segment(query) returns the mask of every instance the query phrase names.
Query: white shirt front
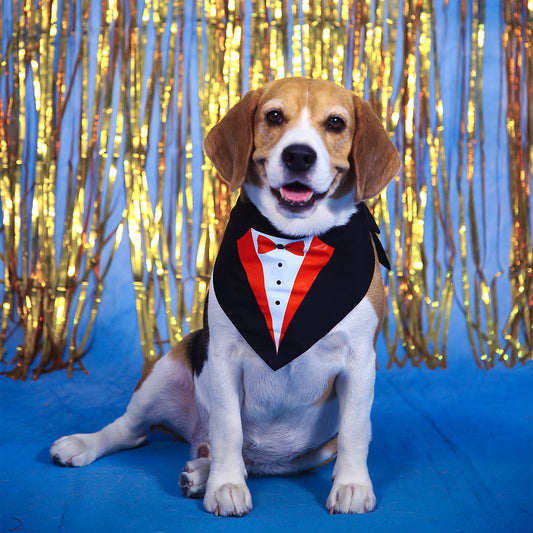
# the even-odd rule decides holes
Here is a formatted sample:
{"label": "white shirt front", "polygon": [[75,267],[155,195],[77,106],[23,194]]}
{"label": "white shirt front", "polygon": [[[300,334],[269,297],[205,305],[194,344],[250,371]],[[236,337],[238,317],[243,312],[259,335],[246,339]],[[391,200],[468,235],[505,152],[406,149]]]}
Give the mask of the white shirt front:
{"label": "white shirt front", "polygon": [[[272,236],[259,232],[252,228],[253,241],[256,253],[261,262],[263,273],[268,304],[272,320],[272,324],[276,348],[279,348],[280,337],[286,310],[295,280],[313,238],[309,237],[290,240]],[[304,243],[303,255],[297,255],[283,248],[275,248],[267,253],[258,253],[258,236],[263,236],[277,245],[285,245],[300,241]]]}

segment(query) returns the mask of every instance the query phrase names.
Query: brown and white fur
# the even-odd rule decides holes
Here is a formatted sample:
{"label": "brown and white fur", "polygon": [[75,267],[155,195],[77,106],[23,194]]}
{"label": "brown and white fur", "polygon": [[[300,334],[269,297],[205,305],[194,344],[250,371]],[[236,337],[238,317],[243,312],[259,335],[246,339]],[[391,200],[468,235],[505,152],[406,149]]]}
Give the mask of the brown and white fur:
{"label": "brown and white fur", "polygon": [[[253,507],[246,480],[248,474],[291,474],[315,467],[336,457],[332,488],[325,505],[331,513],[360,513],[374,510],[376,501],[367,467],[367,455],[371,432],[370,416],[375,380],[375,342],[383,321],[385,298],[378,260],[367,295],[346,317],[308,351],[277,371],[272,371],[247,344],[220,307],[213,290],[208,296],[207,329],[191,334],[146,372],[132,397],[125,414],[96,433],[71,435],[54,442],[49,452],[56,462],[70,466],[83,466],[104,455],[143,444],[148,428],[163,424],[191,443],[193,459],[186,464],[179,481],[185,496],[204,497],[205,510],[218,515],[244,515]],[[345,224],[356,210],[356,203],[377,195],[398,172],[400,158],[371,107],[351,92],[326,81],[291,78],[273,82],[247,93],[208,134],[204,144],[205,151],[232,190],[242,187],[241,195],[256,206],[277,229],[290,236],[320,235],[333,227]]]}

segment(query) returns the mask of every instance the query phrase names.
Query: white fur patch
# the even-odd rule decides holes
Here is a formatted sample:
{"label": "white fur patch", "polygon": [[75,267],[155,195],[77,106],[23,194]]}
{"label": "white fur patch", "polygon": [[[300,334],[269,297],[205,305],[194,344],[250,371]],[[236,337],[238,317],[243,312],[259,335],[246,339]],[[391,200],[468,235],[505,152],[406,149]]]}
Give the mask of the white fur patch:
{"label": "white fur patch", "polygon": [[310,172],[306,174],[309,186],[313,189],[315,193],[323,193],[328,190],[335,176],[331,176],[330,165],[330,156],[320,136],[316,131],[309,118],[309,110],[305,108],[297,124],[283,135],[271,153],[265,165],[266,174],[269,186],[275,189],[279,189],[286,181],[285,176],[286,168],[282,158],[283,151],[288,147],[295,144],[307,145],[317,153],[317,159]]}
{"label": "white fur patch", "polygon": [[325,233],[330,229],[334,227],[345,225],[357,210],[354,203],[355,189],[347,195],[341,198],[335,199],[330,196],[316,202],[313,212],[300,217],[296,214],[290,215],[281,212],[278,208],[278,201],[269,189],[246,183],[244,189],[249,199],[270,222],[277,230],[289,236],[298,237],[314,235],[319,236]]}

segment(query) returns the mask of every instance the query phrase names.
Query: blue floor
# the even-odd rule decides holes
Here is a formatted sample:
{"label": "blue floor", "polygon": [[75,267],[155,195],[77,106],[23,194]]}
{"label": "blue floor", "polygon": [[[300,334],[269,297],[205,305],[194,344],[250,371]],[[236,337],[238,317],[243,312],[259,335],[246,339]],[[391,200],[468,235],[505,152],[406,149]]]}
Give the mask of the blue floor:
{"label": "blue floor", "polygon": [[99,327],[92,350],[84,361],[91,371],[88,377],[78,371],[70,381],[63,372],[45,375],[35,382],[14,382],[5,378],[0,379],[1,409],[0,483],[1,532],[109,532],[268,531],[447,532],[533,532],[533,367],[477,371],[470,357],[465,356],[445,371],[406,368],[378,371],[369,466],[378,502],[377,510],[365,516],[329,516],[325,509],[332,464],[296,477],[251,479],[249,483],[255,507],[249,516],[238,519],[212,517],[203,510],[201,501],[182,498],[176,481],[188,455],[188,446],[156,433],[149,445],[100,459],[91,465],[80,469],[61,468],[50,461],[47,448],[57,437],[74,432],[95,431],[122,413],[140,373],[142,362],[132,315],[131,332],[122,330],[120,337],[113,333],[113,326]]}

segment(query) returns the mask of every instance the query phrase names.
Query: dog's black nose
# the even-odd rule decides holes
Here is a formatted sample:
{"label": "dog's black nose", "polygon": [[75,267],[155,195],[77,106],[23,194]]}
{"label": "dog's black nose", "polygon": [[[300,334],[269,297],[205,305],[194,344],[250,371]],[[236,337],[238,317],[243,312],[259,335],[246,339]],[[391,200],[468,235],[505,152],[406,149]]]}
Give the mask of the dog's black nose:
{"label": "dog's black nose", "polygon": [[309,170],[314,164],[317,158],[317,154],[312,148],[307,145],[301,144],[294,144],[285,148],[282,153],[282,159],[285,165],[290,171],[300,173]]}

